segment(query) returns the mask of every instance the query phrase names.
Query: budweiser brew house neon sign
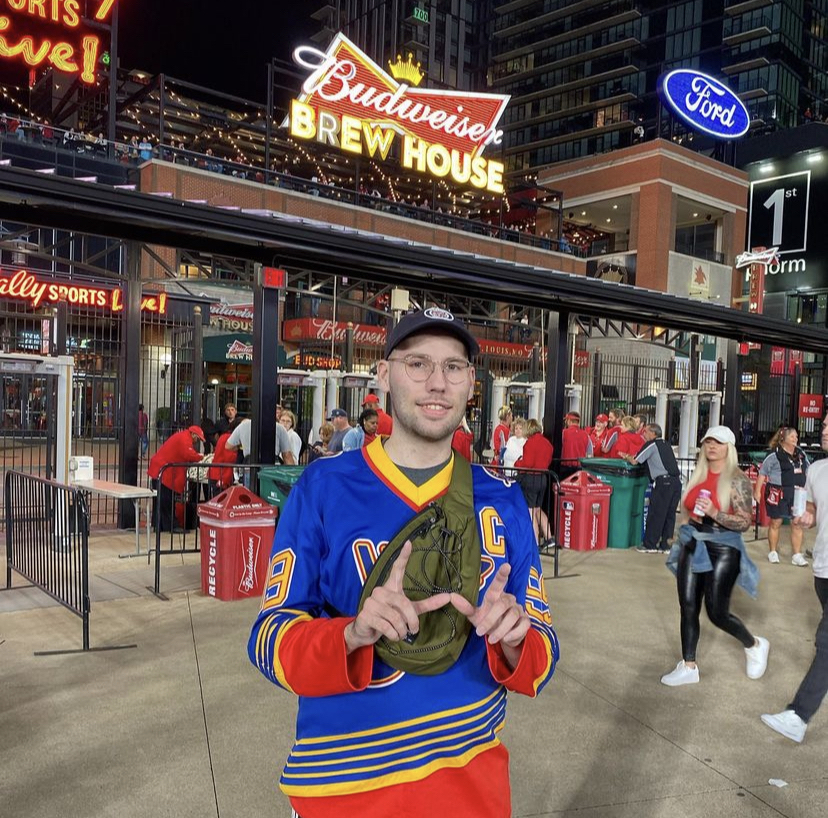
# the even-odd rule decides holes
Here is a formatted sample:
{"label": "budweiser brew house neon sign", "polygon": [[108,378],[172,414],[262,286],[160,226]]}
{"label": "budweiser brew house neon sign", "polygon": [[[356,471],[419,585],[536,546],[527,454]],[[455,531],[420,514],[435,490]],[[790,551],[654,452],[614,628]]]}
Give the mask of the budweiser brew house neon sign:
{"label": "budweiser brew house neon sign", "polygon": [[501,144],[503,132],[497,128],[510,96],[415,88],[423,76],[411,57],[405,62],[400,58],[390,67],[395,77],[386,72],[340,32],[325,52],[310,46],[301,46],[294,51],[294,61],[309,73],[299,97],[292,101],[287,123],[292,138],[329,145],[349,153],[385,160],[393,150],[403,167],[425,175],[451,179],[456,183],[499,194],[503,193],[503,164],[482,156],[487,146]]}

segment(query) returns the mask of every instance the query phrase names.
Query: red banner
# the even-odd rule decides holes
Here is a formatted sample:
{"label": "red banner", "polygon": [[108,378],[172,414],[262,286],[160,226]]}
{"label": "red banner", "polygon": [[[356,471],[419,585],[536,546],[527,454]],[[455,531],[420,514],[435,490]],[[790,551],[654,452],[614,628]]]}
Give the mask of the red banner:
{"label": "red banner", "polygon": [[804,418],[809,418],[822,419],[824,412],[824,399],[822,395],[816,394],[801,394],[799,397],[799,417]]}
{"label": "red banner", "polygon": [[574,364],[576,368],[588,368],[590,364],[590,355],[589,351],[583,350],[576,350],[574,354]]}

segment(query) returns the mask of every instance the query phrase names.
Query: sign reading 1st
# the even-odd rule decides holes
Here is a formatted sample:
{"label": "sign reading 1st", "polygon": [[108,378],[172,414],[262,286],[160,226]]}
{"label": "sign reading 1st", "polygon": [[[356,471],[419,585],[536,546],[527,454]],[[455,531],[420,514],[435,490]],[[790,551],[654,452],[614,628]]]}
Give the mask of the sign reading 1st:
{"label": "sign reading 1st", "polygon": [[751,184],[749,233],[748,246],[778,247],[780,254],[803,252],[807,249],[807,232],[810,191],[810,171],[804,171],[756,181]]}

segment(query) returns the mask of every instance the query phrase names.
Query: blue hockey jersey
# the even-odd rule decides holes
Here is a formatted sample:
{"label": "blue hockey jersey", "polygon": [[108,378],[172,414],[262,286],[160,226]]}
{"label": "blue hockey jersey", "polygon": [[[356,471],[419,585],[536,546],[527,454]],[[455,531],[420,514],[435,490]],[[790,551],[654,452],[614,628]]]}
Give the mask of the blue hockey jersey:
{"label": "blue hockey jersey", "polygon": [[523,649],[531,643],[533,657],[530,681],[516,686],[495,678],[496,650],[472,631],[456,663],[438,676],[421,676],[394,670],[378,660],[369,646],[368,673],[362,682],[353,682],[352,668],[345,683],[334,667],[347,667],[356,657],[346,657],[341,628],[328,643],[318,635],[331,610],[350,618],[356,615],[363,584],[380,550],[416,512],[448,490],[453,461],[423,486],[416,487],[388,458],[379,438],[365,448],[314,462],[304,473],[289,496],[277,529],[261,608],[247,645],[251,661],[270,681],[300,696],[296,740],[280,781],[286,794],[304,797],[345,795],[423,779],[436,770],[458,768],[499,744],[498,733],[504,723],[507,687],[535,696],[552,675],[559,651],[551,619],[529,512],[519,487],[480,467],[473,467],[474,503],[482,551],[479,601],[502,563],[512,565],[506,589],[524,606],[533,623]]}

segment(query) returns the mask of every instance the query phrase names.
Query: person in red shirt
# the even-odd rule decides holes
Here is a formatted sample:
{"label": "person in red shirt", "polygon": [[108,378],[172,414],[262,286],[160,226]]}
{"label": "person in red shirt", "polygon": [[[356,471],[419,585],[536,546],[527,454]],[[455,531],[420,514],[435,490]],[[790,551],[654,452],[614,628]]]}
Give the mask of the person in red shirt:
{"label": "person in red shirt", "polygon": [[608,415],[602,413],[596,416],[594,426],[588,431],[593,448],[593,454],[598,457],[602,456],[602,443],[608,436],[608,431],[607,427],[608,419]]}
{"label": "person in red shirt", "polygon": [[472,451],[473,435],[464,416],[461,420],[460,424],[455,431],[452,440],[451,446],[453,450],[457,452],[470,462],[472,459]]}
{"label": "person in red shirt", "polygon": [[162,469],[165,465],[173,463],[198,462],[202,461],[202,455],[195,447],[196,441],[205,441],[204,433],[200,427],[193,425],[172,435],[157,451],[150,460],[147,474],[151,479],[153,488],[157,490],[158,513],[154,508],[153,517],[160,520],[159,527],[161,531],[173,531],[180,530],[174,523],[174,495],[185,493],[187,486],[187,470],[185,466]]}
{"label": "person in red shirt", "polygon": [[550,467],[554,452],[553,446],[543,434],[543,428],[537,419],[528,419],[526,426],[527,436],[522,455],[514,464],[519,468],[533,470],[520,473],[519,481],[532,517],[536,540],[541,548],[551,541],[551,533],[548,516],[543,507],[547,494],[547,477],[545,473]]}
{"label": "person in red shirt", "polygon": [[492,447],[493,453],[492,464],[497,465],[502,465],[502,461],[505,445],[510,435],[511,425],[513,418],[512,409],[508,406],[502,406],[498,413],[499,423],[495,428],[492,435]]}
{"label": "person in red shirt", "polygon": [[619,428],[622,430],[618,436],[613,452],[611,456],[623,459],[625,455],[635,456],[639,451],[643,444],[643,440],[637,429],[637,423],[635,418],[631,416],[625,416],[622,420]]}
{"label": "person in red shirt", "polygon": [[569,476],[579,468],[581,458],[592,456],[593,446],[589,433],[580,427],[580,414],[576,412],[570,412],[565,417],[565,427],[562,433],[561,474],[562,478]]}
{"label": "person in red shirt", "polygon": [[[230,425],[229,430],[223,434],[219,435],[215,444],[214,453],[212,461],[213,465],[208,471],[208,483],[211,489],[211,497],[216,495],[235,483],[235,472],[233,467],[238,461],[238,455],[236,449],[227,449],[226,444],[229,439],[233,429],[242,421],[234,420]],[[227,464],[220,468],[216,467],[216,464]]]}
{"label": "person in red shirt", "polygon": [[380,436],[389,436],[393,430],[393,419],[379,405],[379,397],[375,394],[368,394],[365,398],[362,404],[362,410],[371,409],[377,412],[378,420],[376,434]]}

